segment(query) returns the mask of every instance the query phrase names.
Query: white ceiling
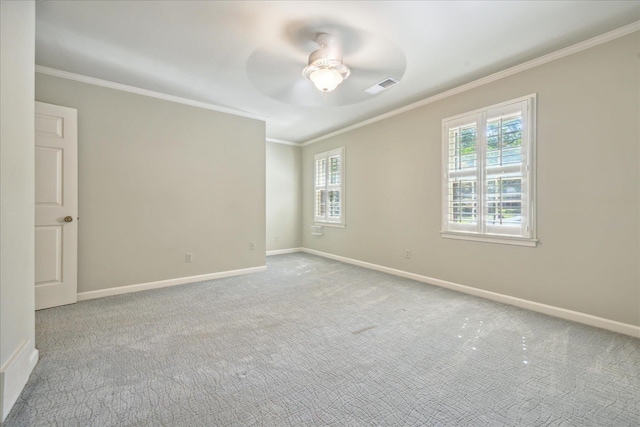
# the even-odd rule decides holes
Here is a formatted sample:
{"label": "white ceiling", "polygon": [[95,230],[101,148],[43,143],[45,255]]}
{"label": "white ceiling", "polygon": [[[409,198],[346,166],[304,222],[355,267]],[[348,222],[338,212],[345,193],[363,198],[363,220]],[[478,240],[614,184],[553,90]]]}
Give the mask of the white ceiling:
{"label": "white ceiling", "polygon": [[[376,1],[225,1],[86,1],[82,2],[40,1],[37,5],[36,64],[83,75],[195,100],[267,117],[267,137],[286,141],[303,142],[427,97],[636,21],[640,19],[640,1],[466,1],[462,2]],[[342,39],[345,63],[352,68],[352,76],[326,98],[300,75],[309,55],[315,49],[314,34],[324,30]],[[361,91],[388,76],[400,79],[401,83],[375,96],[362,96]]]}

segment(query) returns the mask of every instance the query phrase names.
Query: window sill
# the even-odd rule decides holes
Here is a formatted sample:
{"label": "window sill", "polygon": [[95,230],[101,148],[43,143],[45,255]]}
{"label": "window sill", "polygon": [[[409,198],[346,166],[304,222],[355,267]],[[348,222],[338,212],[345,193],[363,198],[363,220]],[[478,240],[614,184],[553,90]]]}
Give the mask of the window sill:
{"label": "window sill", "polygon": [[331,227],[338,228],[346,228],[346,226],[347,225],[338,223],[322,222],[316,221],[312,224],[315,226]]}
{"label": "window sill", "polygon": [[488,243],[502,244],[522,246],[533,247],[537,246],[538,239],[507,236],[493,235],[489,235],[485,234],[483,235],[467,233],[441,231],[441,238],[474,241]]}

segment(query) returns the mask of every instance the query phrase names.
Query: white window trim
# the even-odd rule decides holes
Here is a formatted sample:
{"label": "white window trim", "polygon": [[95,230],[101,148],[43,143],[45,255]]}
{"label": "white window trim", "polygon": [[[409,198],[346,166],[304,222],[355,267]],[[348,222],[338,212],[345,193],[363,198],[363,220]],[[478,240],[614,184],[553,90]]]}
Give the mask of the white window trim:
{"label": "white window trim", "polygon": [[[345,202],[346,198],[345,171],[345,147],[342,147],[315,154],[314,156],[313,171],[314,176],[313,181],[313,212],[314,218],[313,225],[319,225],[327,227],[344,228],[346,227],[346,223],[345,219],[346,215]],[[315,204],[316,178],[316,160],[324,158],[328,158],[337,154],[340,155],[340,208],[340,219],[336,220],[322,219],[315,216],[316,208]],[[326,183],[330,179],[326,173],[325,177]],[[327,200],[326,206],[327,213],[329,208]],[[327,161],[327,168],[329,164]],[[325,188],[329,188],[326,185]]]}
{"label": "white window trim", "polygon": [[[537,98],[535,93],[525,96],[447,118],[442,120],[442,180],[441,189],[442,193],[441,206],[442,211],[441,234],[442,238],[535,247],[537,245],[536,206],[537,195],[536,190],[536,114]],[[461,124],[471,116],[482,116],[483,122],[486,122],[486,111],[494,110],[521,102],[527,102],[527,133],[528,139],[526,152],[524,154],[524,167],[527,171],[526,180],[528,196],[526,208],[529,220],[525,225],[529,231],[529,237],[514,236],[486,233],[452,230],[448,229],[448,206],[449,176],[448,172],[449,136],[447,131],[448,127],[454,127]],[[481,125],[478,130],[478,139],[482,141],[478,149],[484,159],[484,145],[486,129],[481,129]],[[478,200],[484,196],[484,190],[478,190]],[[480,171],[481,179],[477,182],[484,182],[484,171]]]}

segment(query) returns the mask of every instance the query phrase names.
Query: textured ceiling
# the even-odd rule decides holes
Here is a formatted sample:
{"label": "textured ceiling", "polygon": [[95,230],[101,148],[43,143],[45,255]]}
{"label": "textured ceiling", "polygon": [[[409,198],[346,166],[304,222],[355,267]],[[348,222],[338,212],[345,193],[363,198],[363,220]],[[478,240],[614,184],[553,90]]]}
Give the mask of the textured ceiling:
{"label": "textured ceiling", "polygon": [[[267,117],[267,138],[302,142],[358,122],[636,21],[640,19],[640,1],[530,1],[439,2],[299,1],[295,2],[117,1],[42,1],[37,3],[36,64],[83,75],[191,99]],[[326,97],[301,76],[309,54],[318,47],[313,40],[317,32],[328,32],[340,39],[344,52],[344,62],[352,68],[352,76]],[[364,89],[389,76],[401,80],[400,84],[375,96],[361,93]]]}

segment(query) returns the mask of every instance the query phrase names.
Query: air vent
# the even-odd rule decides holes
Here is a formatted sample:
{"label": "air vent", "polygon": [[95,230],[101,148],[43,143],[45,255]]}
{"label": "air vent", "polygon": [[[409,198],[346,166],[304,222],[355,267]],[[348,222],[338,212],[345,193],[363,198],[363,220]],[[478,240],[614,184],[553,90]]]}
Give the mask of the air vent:
{"label": "air vent", "polygon": [[364,90],[366,92],[370,94],[374,95],[395,85],[399,83],[399,81],[389,77]]}

